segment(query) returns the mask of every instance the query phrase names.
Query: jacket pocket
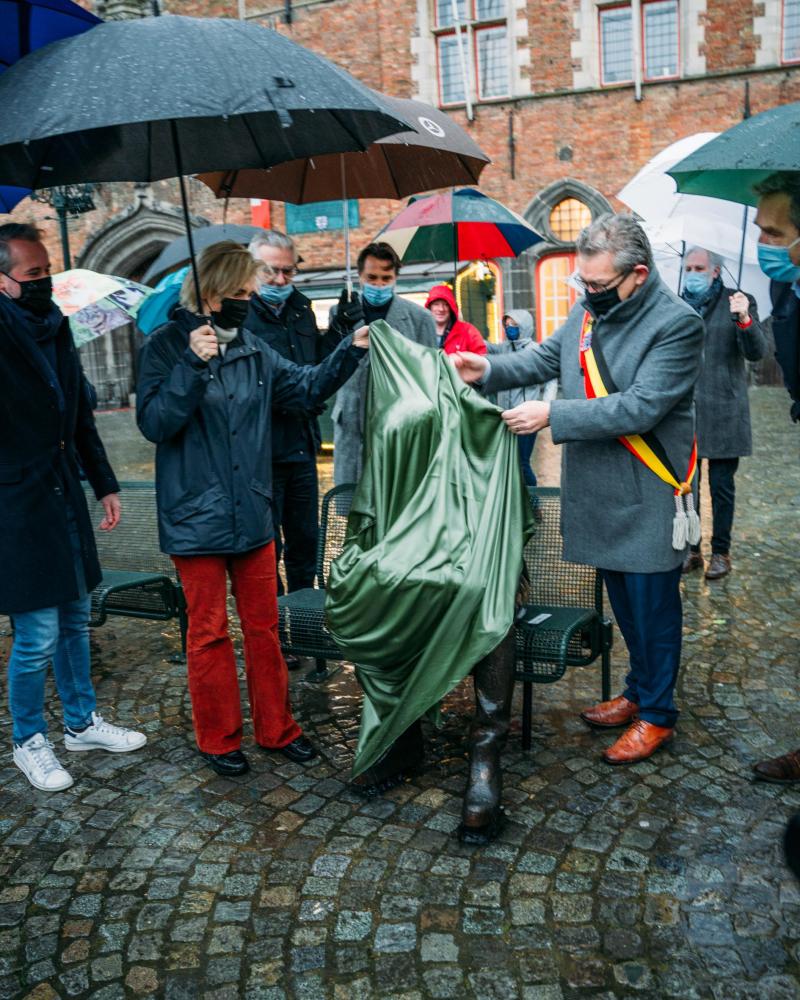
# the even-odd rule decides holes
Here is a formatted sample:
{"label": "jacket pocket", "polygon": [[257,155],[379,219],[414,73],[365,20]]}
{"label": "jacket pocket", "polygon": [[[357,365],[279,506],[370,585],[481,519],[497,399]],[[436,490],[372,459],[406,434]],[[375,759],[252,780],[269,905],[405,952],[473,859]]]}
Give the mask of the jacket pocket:
{"label": "jacket pocket", "polygon": [[259,494],[268,500],[272,500],[272,490],[268,488],[262,483],[255,479],[251,479],[250,486],[251,490]]}
{"label": "jacket pocket", "polygon": [[223,491],[218,487],[212,487],[196,497],[177,505],[165,512],[171,524],[178,524],[201,512],[206,510],[215,503],[221,503],[223,499]]}
{"label": "jacket pocket", "polygon": [[20,482],[23,477],[23,471],[21,466],[15,465],[0,465],[0,484],[12,484]]}

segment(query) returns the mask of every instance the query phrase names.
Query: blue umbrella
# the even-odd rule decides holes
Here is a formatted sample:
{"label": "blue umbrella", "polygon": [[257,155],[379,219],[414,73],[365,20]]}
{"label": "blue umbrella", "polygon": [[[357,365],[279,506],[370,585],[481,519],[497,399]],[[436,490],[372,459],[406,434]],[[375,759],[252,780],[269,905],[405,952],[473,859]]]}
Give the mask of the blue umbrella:
{"label": "blue umbrella", "polygon": [[[0,0],[0,74],[21,58],[51,42],[83,32],[102,22],[96,16],[69,0]],[[17,204],[31,193],[28,188],[0,186],[0,213],[10,213]]]}
{"label": "blue umbrella", "polygon": [[0,73],[28,54],[52,42],[81,33],[101,23],[100,19],[70,0],[0,0]]}
{"label": "blue umbrella", "polygon": [[136,323],[143,334],[148,335],[168,320],[171,309],[178,303],[182,284],[185,277],[189,270],[189,265],[169,274],[156,285],[154,291],[139,307],[136,316]]}

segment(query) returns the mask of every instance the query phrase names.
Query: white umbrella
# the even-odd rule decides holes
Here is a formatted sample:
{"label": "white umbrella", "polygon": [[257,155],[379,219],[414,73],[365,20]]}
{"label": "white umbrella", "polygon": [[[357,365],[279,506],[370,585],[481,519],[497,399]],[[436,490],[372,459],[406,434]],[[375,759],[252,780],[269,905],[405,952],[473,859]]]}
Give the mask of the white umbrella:
{"label": "white umbrella", "polygon": [[680,254],[693,245],[701,246],[724,257],[730,272],[729,282],[739,284],[740,260],[742,267],[742,288],[755,295],[754,285],[758,283],[758,277],[749,265],[757,266],[756,245],[759,232],[753,221],[755,211],[738,203],[715,198],[677,193],[675,180],[665,172],[675,164],[715,137],[717,133],[699,133],[680,140],[667,147],[645,165],[616,196],[641,218],[653,246]]}

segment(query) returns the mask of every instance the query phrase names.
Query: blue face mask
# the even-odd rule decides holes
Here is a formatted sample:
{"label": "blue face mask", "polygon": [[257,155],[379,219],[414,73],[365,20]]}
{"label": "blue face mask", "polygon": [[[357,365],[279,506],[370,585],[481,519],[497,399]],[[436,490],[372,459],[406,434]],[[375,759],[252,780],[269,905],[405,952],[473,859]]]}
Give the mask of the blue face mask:
{"label": "blue face mask", "polygon": [[518,340],[520,333],[519,327],[510,325],[505,327],[505,331],[506,339],[512,342]]}
{"label": "blue face mask", "polygon": [[800,278],[800,266],[795,265],[791,260],[789,251],[800,241],[800,237],[787,246],[775,246],[759,243],[757,245],[757,253],[759,266],[763,273],[774,281],[791,283]]}
{"label": "blue face mask", "polygon": [[371,305],[376,306],[381,306],[386,304],[390,301],[394,294],[395,288],[394,284],[379,286],[363,283],[361,283],[361,290],[364,300]]}
{"label": "blue face mask", "polygon": [[684,290],[692,296],[698,296],[707,291],[710,285],[710,274],[706,272],[686,272],[684,280]]}
{"label": "blue face mask", "polygon": [[281,286],[266,284],[262,284],[259,289],[260,296],[268,303],[272,305],[281,305],[286,302],[291,295],[294,289],[292,282]]}

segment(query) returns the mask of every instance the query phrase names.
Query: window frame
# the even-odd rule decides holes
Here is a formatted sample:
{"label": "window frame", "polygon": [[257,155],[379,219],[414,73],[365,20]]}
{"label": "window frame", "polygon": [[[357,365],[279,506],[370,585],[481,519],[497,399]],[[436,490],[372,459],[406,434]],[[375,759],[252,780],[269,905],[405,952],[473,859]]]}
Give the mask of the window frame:
{"label": "window frame", "polygon": [[[510,22],[507,8],[505,8],[505,16],[480,20],[477,17],[477,0],[466,0],[466,20],[459,23],[459,31],[467,46],[467,50],[465,54],[468,73],[467,87],[470,92],[474,92],[476,103],[487,104],[508,100],[513,94],[512,75],[512,57],[509,49],[507,63],[507,89],[503,94],[485,98],[481,96],[481,79],[477,37],[481,32],[493,28],[504,28],[506,33],[505,44],[509,45]],[[443,108],[459,107],[466,104],[466,97],[456,101],[444,101],[442,90],[442,65],[440,43],[441,39],[450,36],[455,38],[457,34],[456,25],[452,23],[444,25],[438,23],[439,7],[437,0],[433,0],[435,25],[432,30],[436,52],[437,95],[439,106]]]}
{"label": "window frame", "polygon": [[[576,266],[577,253],[573,246],[573,249],[562,248],[546,253],[536,260],[534,271],[534,294],[536,305],[536,343],[542,343],[549,339],[560,326],[556,326],[548,335],[544,333],[546,317],[544,313],[545,301],[544,296],[540,294],[542,278],[540,274],[540,269],[546,262],[555,258],[566,258],[568,263],[568,273],[572,273]],[[568,291],[568,301],[567,316],[580,295],[571,285],[567,285]]]}
{"label": "window frame", "polygon": [[[641,5],[640,41],[641,77],[643,83],[667,82],[681,78],[682,41],[681,36],[681,0],[674,0],[676,8],[676,17],[675,21],[677,41],[676,60],[676,73],[669,75],[652,77],[646,75],[646,27],[645,8],[665,0],[642,0]],[[631,76],[625,80],[605,81],[604,73],[602,19],[605,12],[628,8],[633,18],[633,6],[630,0],[619,2],[598,4],[597,11],[598,35],[597,39],[600,86],[604,88],[628,86],[634,82],[634,52],[631,50]],[[631,39],[633,42],[633,24],[631,30]]]}
{"label": "window frame", "polygon": [[[800,45],[798,45],[798,55],[794,58],[786,58],[785,53],[786,20],[787,0],[781,0],[780,37],[780,65],[792,66],[800,64]],[[795,0],[798,4],[800,9],[800,0]]]}

